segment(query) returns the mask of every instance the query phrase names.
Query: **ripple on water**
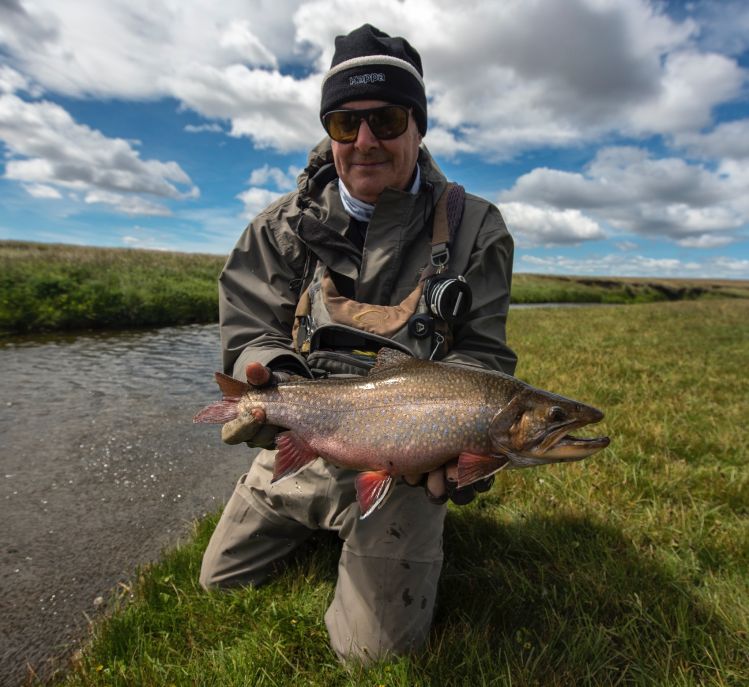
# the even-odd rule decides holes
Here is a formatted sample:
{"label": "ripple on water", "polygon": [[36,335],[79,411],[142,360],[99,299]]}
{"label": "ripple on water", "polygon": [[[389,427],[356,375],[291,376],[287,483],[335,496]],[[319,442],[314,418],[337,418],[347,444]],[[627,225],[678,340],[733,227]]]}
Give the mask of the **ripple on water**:
{"label": "ripple on water", "polygon": [[94,403],[96,410],[103,410],[109,405],[107,399],[115,399],[119,408],[126,408],[129,400],[173,403],[178,399],[194,398],[198,403],[213,399],[217,393],[212,373],[220,367],[220,347],[218,325],[193,325],[136,331],[84,333],[10,338],[0,343],[0,367],[3,371],[3,380],[0,386],[0,413],[4,424],[22,420],[31,411],[35,415],[48,412],[53,405],[56,413],[72,414],[91,411]]}

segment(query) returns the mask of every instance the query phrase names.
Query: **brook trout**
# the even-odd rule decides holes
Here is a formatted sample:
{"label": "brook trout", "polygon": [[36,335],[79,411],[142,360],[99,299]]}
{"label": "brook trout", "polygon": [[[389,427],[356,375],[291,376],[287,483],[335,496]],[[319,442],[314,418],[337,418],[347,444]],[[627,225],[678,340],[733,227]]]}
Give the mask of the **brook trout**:
{"label": "brook trout", "polygon": [[372,513],[386,498],[396,477],[428,472],[458,456],[458,487],[463,487],[504,469],[580,460],[609,445],[609,437],[575,438],[568,432],[603,419],[603,413],[596,408],[531,386],[511,376],[498,372],[416,359],[396,350],[383,348],[368,376],[359,378],[310,380],[301,378],[259,389],[218,372],[215,376],[224,397],[195,414],[194,422],[223,423],[222,440],[233,445],[247,440],[247,430],[264,412],[265,422],[288,429],[277,435],[277,454],[272,482],[291,477],[319,456],[340,467],[360,471],[355,483],[362,518]]}

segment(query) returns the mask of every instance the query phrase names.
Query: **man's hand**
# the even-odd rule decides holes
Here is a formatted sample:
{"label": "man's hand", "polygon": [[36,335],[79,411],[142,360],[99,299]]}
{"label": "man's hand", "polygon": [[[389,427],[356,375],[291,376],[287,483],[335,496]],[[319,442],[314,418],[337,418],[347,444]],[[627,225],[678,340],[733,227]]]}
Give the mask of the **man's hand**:
{"label": "man's hand", "polygon": [[426,474],[419,474],[405,475],[404,480],[411,486],[424,486],[428,500],[437,505],[444,504],[449,498],[457,505],[465,505],[471,502],[475,497],[476,493],[481,493],[489,490],[494,480],[494,475],[462,488],[457,488],[457,474],[458,458],[448,462],[444,465]]}
{"label": "man's hand", "polygon": [[[267,367],[258,362],[251,362],[246,365],[245,372],[248,383],[256,387],[262,387],[287,381],[289,375],[282,372],[273,372]],[[274,425],[265,425],[265,413],[258,408],[253,414],[255,418],[253,425],[256,429],[254,434],[246,443],[251,447],[270,448],[274,446],[275,437],[280,428]],[[248,432],[253,431],[248,427]]]}

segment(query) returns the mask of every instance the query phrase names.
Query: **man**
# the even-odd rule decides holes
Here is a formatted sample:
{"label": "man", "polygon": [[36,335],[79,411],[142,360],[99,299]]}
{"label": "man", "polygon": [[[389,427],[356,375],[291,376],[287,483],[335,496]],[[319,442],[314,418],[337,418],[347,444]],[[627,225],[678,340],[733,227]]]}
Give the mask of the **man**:
{"label": "man", "polygon": [[[427,105],[420,57],[407,41],[366,25],[336,39],[336,52],[322,85],[321,119],[329,137],[311,152],[308,166],[299,178],[298,189],[273,203],[249,225],[230,256],[219,280],[221,332],[225,372],[256,385],[271,384],[289,374],[367,374],[377,350],[386,343],[421,357],[513,372],[516,358],[504,341],[514,247],[497,208],[470,194],[452,205],[454,238],[436,240],[440,198],[456,196],[420,141],[427,131]],[[318,459],[292,478],[270,486],[275,451],[261,450],[237,485],[205,553],[200,581],[205,588],[262,583],[317,529],[335,530],[343,541],[335,595],[325,617],[332,647],[340,658],[372,659],[417,648],[425,643],[431,623],[442,560],[442,531],[448,492],[458,504],[473,498],[473,489],[453,490],[454,466],[398,482],[387,501],[369,517],[361,520],[354,489],[354,474]],[[258,422],[251,446],[271,446],[276,429]],[[449,313],[442,314],[438,302],[448,288],[455,290]],[[399,330],[377,328],[401,317]],[[378,322],[367,323],[372,313],[384,313]]]}

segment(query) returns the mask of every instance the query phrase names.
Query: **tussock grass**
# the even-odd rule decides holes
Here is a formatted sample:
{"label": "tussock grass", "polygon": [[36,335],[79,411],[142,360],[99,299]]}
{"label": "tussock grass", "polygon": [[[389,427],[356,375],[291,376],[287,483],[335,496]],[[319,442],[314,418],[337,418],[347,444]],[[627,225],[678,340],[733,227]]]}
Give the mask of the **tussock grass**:
{"label": "tussock grass", "polygon": [[334,537],[321,537],[288,569],[267,587],[208,594],[199,590],[197,580],[201,556],[216,517],[195,524],[195,537],[140,574],[129,594],[120,594],[110,620],[94,625],[92,639],[62,683],[68,687],[84,685],[429,686],[709,685],[738,687],[749,684],[749,479],[747,475],[747,401],[749,394],[749,301],[715,301],[564,310],[543,309],[514,312],[510,319],[510,342],[520,354],[519,378],[596,405],[607,412],[602,428],[613,438],[610,448],[585,462],[500,474],[492,490],[464,508],[450,506],[445,533],[445,562],[430,645],[422,654],[366,668],[340,666],[328,648],[323,616],[334,589],[338,548]]}

